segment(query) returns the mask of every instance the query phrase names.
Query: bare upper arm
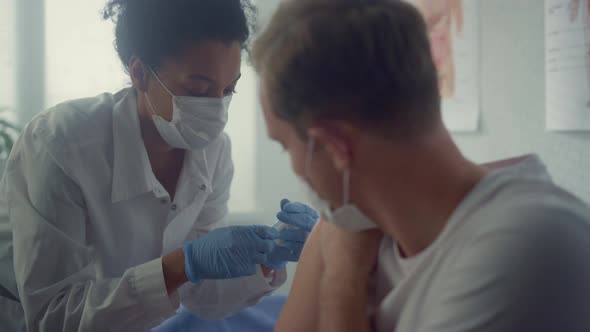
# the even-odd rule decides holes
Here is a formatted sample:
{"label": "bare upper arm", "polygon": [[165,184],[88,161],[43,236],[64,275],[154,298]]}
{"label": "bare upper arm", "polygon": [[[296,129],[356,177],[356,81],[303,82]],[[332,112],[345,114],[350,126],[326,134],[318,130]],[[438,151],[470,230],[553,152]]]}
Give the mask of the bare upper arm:
{"label": "bare upper arm", "polygon": [[320,232],[323,222],[320,220],[310,235],[304,247],[289,296],[280,316],[276,326],[275,331],[279,332],[302,331],[316,331],[318,326],[319,281],[323,270],[323,263],[320,251]]}

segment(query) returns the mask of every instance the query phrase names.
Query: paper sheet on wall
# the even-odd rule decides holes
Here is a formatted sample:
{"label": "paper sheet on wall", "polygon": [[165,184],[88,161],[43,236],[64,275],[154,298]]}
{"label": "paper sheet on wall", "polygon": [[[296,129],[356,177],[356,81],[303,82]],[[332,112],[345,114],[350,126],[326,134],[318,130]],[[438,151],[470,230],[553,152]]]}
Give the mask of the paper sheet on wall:
{"label": "paper sheet on wall", "polygon": [[589,31],[590,3],[586,0],[546,0],[545,4],[546,16],[545,24],[546,44],[546,125],[548,130],[590,130],[590,46]]}
{"label": "paper sheet on wall", "polygon": [[477,131],[479,127],[480,110],[479,93],[479,26],[478,16],[479,9],[477,0],[407,0],[418,8],[427,22],[432,49],[439,75],[439,83],[441,91],[443,116],[446,126],[453,131]]}

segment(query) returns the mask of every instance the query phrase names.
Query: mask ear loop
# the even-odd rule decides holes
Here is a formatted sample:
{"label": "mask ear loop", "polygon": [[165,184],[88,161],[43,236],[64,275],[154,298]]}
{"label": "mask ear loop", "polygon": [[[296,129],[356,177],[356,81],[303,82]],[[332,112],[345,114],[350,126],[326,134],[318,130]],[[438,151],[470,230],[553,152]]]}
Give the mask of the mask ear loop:
{"label": "mask ear loop", "polygon": [[[309,180],[309,176],[311,168],[311,164],[314,150],[315,146],[315,139],[312,137],[310,137],[309,140],[306,153],[306,158],[304,168],[304,173],[305,177]],[[342,185],[343,191],[342,195],[343,199],[343,205],[348,205],[350,198],[350,181],[351,173],[349,169],[348,169],[343,172],[343,180]]]}
{"label": "mask ear loop", "polygon": [[343,172],[343,206],[348,204],[349,202],[350,196],[349,198],[350,192],[350,179],[351,173],[348,169]]}
{"label": "mask ear loop", "polygon": [[[150,66],[146,65],[146,66],[149,71],[156,79],[159,83],[164,89],[164,90],[174,98],[175,96],[166,86],[160,79]],[[146,91],[144,94],[146,98],[153,116],[159,117],[160,118],[165,121],[156,111]]]}
{"label": "mask ear loop", "polygon": [[307,147],[306,156],[304,167],[304,174],[308,181],[310,176],[311,164],[313,156],[313,152],[315,148],[315,139],[312,137],[310,137],[309,140]]}
{"label": "mask ear loop", "polygon": [[150,72],[156,79],[160,84],[167,92],[168,93],[173,97],[175,97],[175,96],[167,87],[160,79],[156,73],[155,73],[151,67],[146,65],[146,66]]}
{"label": "mask ear loop", "polygon": [[144,92],[144,96],[145,96],[148,103],[148,105],[152,113],[152,115],[156,116],[160,116],[155,112],[155,110],[147,92]]}

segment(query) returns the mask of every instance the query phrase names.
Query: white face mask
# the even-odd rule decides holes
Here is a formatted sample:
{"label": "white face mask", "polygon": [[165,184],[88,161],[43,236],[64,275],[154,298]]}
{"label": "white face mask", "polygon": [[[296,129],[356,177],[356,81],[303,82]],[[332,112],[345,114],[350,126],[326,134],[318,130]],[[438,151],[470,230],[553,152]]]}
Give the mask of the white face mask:
{"label": "white face mask", "polygon": [[[372,222],[367,216],[354,205],[350,203],[350,171],[346,170],[343,175],[343,205],[335,210],[331,210],[329,203],[322,199],[312,188],[307,179],[302,179],[308,188],[309,199],[314,207],[321,213],[325,220],[349,231],[356,232],[377,228],[377,225]],[[304,174],[306,178],[309,178],[313,153],[315,145],[315,140],[310,137],[308,144],[308,149],[306,155],[305,167]]]}
{"label": "white face mask", "polygon": [[146,92],[145,95],[152,113],[152,117],[155,125],[160,135],[168,145],[174,148],[189,150],[200,150],[206,147],[222,133],[228,120],[228,111],[232,96],[221,98],[184,97],[176,96],[168,89],[150,67],[150,71],[166,91],[172,96],[173,110],[173,120],[169,122],[156,113],[156,112]]}

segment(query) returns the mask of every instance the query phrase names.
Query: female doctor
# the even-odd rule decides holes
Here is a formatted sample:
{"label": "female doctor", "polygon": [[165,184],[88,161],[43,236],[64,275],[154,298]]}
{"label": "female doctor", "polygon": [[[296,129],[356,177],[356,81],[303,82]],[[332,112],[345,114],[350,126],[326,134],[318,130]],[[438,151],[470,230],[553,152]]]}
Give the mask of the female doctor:
{"label": "female doctor", "polygon": [[240,226],[223,228],[233,171],[229,138],[223,133],[230,101],[240,76],[241,54],[249,35],[251,4],[243,0],[110,0],[103,15],[116,21],[116,48],[134,86],[116,93],[63,103],[36,117],[23,131],[10,157],[2,184],[2,193],[9,207],[9,220],[0,226],[0,330],[61,331],[144,331],[173,315],[180,303],[201,318],[216,319],[255,303],[285,282],[285,262],[295,261],[318,215],[303,204],[283,201],[279,218],[285,222],[307,226],[280,232],[267,226]]}

